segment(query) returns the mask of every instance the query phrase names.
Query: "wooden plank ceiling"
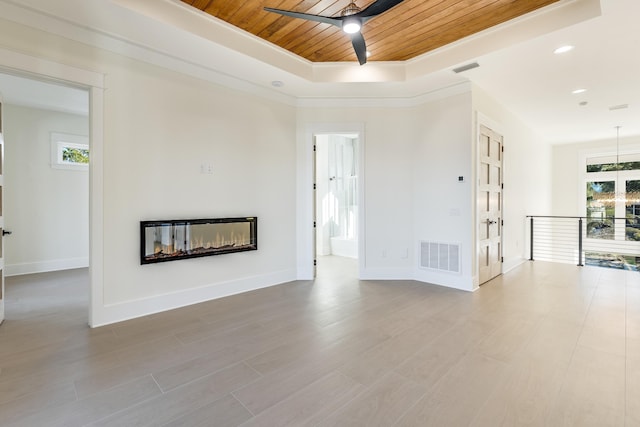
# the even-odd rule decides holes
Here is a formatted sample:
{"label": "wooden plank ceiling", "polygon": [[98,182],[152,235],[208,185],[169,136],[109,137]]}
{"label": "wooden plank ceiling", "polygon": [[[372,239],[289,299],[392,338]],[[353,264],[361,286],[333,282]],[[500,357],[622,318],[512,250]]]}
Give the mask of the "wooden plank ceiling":
{"label": "wooden plank ceiling", "polygon": [[[366,22],[362,30],[370,56],[368,61],[402,61],[407,60],[553,3],[560,0],[405,0],[392,9]],[[190,5],[313,62],[357,61],[349,36],[333,25],[288,17],[264,11],[264,7],[274,8],[327,16],[338,16],[351,0],[180,0]],[[358,7],[365,9],[375,0],[354,0]]]}

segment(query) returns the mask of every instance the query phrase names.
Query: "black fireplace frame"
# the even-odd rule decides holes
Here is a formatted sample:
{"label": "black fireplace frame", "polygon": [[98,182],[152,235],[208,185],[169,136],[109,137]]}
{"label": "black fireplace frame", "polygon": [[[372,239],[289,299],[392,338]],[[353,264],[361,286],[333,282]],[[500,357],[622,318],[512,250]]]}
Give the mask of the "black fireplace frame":
{"label": "black fireplace frame", "polygon": [[[140,221],[140,261],[141,265],[170,261],[249,251],[258,250],[257,229],[257,217],[235,217],[229,218],[185,219]],[[249,223],[249,241],[242,244],[228,243],[218,247],[206,247],[190,248],[190,243],[187,239],[187,226],[198,225],[210,225],[214,232],[216,225],[233,224],[242,224]],[[155,245],[160,242],[156,240],[152,242],[147,239],[147,232],[151,229],[165,228],[170,234],[172,253],[156,252]],[[183,241],[178,241],[176,236],[180,227],[186,227],[182,230],[184,234]],[[152,254],[147,253],[150,244],[154,244],[154,250]],[[176,242],[186,248],[178,250]]]}

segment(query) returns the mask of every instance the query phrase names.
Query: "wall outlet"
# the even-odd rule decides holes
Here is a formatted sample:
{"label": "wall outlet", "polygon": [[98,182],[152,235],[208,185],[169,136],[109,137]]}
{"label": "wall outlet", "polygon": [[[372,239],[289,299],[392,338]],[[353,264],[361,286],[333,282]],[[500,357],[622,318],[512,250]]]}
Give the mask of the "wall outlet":
{"label": "wall outlet", "polygon": [[200,173],[203,174],[213,174],[213,165],[210,163],[201,163],[200,168]]}

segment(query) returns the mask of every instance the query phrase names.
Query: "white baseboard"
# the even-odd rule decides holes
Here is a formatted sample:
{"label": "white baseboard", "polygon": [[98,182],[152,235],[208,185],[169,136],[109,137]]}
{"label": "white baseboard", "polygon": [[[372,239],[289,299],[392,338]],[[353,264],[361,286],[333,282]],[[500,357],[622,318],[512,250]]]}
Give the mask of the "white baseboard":
{"label": "white baseboard", "polygon": [[415,271],[414,280],[418,281],[465,291],[474,291],[475,289],[473,277],[466,276],[461,274],[453,273],[441,273],[437,271],[433,271],[419,268]]}
{"label": "white baseboard", "polygon": [[88,258],[76,258],[41,261],[27,263],[11,264],[6,264],[4,275],[7,276],[13,276],[47,272],[89,267],[89,259]]}
{"label": "white baseboard", "polygon": [[262,275],[249,277],[225,282],[217,283],[173,293],[108,305],[96,308],[93,313],[92,327],[97,327],[178,308],[267,287],[294,281],[296,277],[296,270],[283,270]]}
{"label": "white baseboard", "polygon": [[518,258],[507,259],[503,264],[502,273],[504,274],[508,272],[525,263],[527,260],[523,258],[518,257]]}
{"label": "white baseboard", "polygon": [[425,283],[467,291],[473,291],[472,278],[457,274],[445,274],[427,271],[421,269],[415,270],[408,268],[365,268],[360,273],[360,280],[412,280]]}
{"label": "white baseboard", "polygon": [[359,277],[360,280],[413,280],[412,272],[410,268],[400,268],[396,267],[394,268],[364,268],[360,270]]}

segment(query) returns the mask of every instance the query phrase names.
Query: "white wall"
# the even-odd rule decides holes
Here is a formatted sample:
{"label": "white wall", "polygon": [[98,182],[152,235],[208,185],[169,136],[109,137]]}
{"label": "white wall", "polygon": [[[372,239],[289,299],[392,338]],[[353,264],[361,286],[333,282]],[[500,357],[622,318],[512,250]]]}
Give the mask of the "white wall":
{"label": "white wall", "polygon": [[[530,215],[551,215],[551,192],[556,184],[552,177],[552,147],[533,129],[528,128],[513,114],[476,85],[473,91],[473,107],[477,114],[477,120],[492,128],[503,135],[504,139],[504,212],[503,243],[503,254],[504,258],[503,271],[507,271],[520,263],[528,257],[525,216]],[[474,168],[477,161],[474,147]]]}
{"label": "white wall", "polygon": [[[0,19],[0,37],[6,47],[67,65],[104,74],[105,78],[103,127],[103,212],[93,212],[104,217],[104,229],[101,236],[93,236],[101,242],[104,288],[97,297],[101,305],[94,310],[93,326],[103,324],[295,279],[295,171],[295,108],[233,90],[48,34]],[[153,219],[220,217],[227,216],[258,216],[258,251],[146,265],[139,265],[139,221]],[[213,165],[213,174],[200,174],[202,163]]]}
{"label": "white wall", "polygon": [[[457,175],[471,175],[471,95],[468,90],[462,94],[444,97],[417,107],[321,108],[300,108],[298,116],[298,127],[304,128],[325,123],[362,123],[364,130],[362,149],[364,153],[364,175],[359,182],[364,188],[364,260],[360,273],[363,279],[411,279],[471,290],[471,216],[470,183],[458,184]],[[459,275],[417,269],[419,241],[429,239],[460,243],[463,248],[463,274]],[[460,215],[450,216],[451,209],[459,209]],[[304,215],[303,205],[299,214]]]}
{"label": "white wall", "polygon": [[[505,257],[521,259],[521,251],[513,247],[524,232],[523,222],[508,229],[526,214],[529,206],[543,206],[549,181],[543,175],[551,167],[535,165],[538,160],[550,165],[549,149],[538,149],[535,137],[495,101],[466,85],[464,90],[418,105],[402,107],[294,107],[223,87],[51,35],[0,19],[0,39],[13,49],[104,75],[103,196],[104,215],[103,246],[104,285],[97,325],[300,278],[312,271],[303,253],[312,249],[311,167],[305,130],[320,124],[356,124],[357,129],[340,129],[359,133],[364,162],[361,183],[364,196],[364,257],[360,257],[361,277],[416,279],[471,290],[475,271],[473,182],[457,183],[457,176],[473,176],[475,166],[474,109],[499,122],[507,145],[516,149],[506,156]],[[259,251],[140,266],[139,261],[139,220],[256,215],[259,219]],[[461,275],[436,273],[418,269],[417,246],[422,239],[461,243],[463,255]],[[213,174],[200,174],[201,164],[212,165]],[[525,164],[522,172],[514,167]]]}
{"label": "white wall", "polygon": [[68,170],[52,168],[50,132],[58,132],[76,135],[88,135],[88,118],[83,116],[4,104],[5,140],[5,174],[4,199],[5,227],[14,233],[10,236],[5,237],[5,259],[7,275],[25,274],[88,266],[89,219],[88,180],[88,170]]}
{"label": "white wall", "polygon": [[329,152],[328,148],[329,140],[329,135],[316,135],[316,150],[315,154],[316,160],[316,247],[316,255],[321,256],[331,255],[330,234],[331,225],[328,220],[325,220],[326,205],[329,192]]}
{"label": "white wall", "polygon": [[[551,149],[536,133],[479,88],[469,86],[468,90],[440,97],[415,107],[325,108],[300,108],[298,116],[298,127],[302,129],[327,123],[363,123],[365,156],[364,176],[361,182],[365,190],[364,268],[360,272],[362,278],[371,279],[397,278],[418,280],[472,291],[477,286],[475,233],[476,137],[476,116],[505,136],[504,245],[505,270],[512,268],[525,259],[525,216],[530,213],[548,212],[551,204]],[[461,245],[461,273],[457,274],[420,268],[420,241],[431,241]],[[301,179],[309,172],[303,165]],[[305,150],[303,138],[299,149]],[[306,215],[301,205],[299,215]],[[457,181],[459,176],[464,176],[464,182]]]}
{"label": "white wall", "polygon": [[[550,214],[554,215],[573,216],[581,216],[585,214],[584,209],[580,210],[578,196],[579,190],[578,186],[579,178],[582,174],[579,170],[578,159],[580,150],[585,144],[568,144],[564,145],[554,145],[552,148],[552,172],[553,176],[552,209]],[[586,144],[590,146],[594,147],[604,144],[601,142]],[[605,146],[610,146],[607,142]],[[615,144],[613,147],[615,151]]]}
{"label": "white wall", "polygon": [[[105,254],[105,303],[110,304],[180,291],[186,289],[236,281],[240,279],[253,279],[254,286],[267,285],[293,279],[295,274],[294,255],[295,228],[288,226],[295,222],[295,114],[292,108],[228,90],[190,78],[139,63],[129,62],[119,73],[108,76],[105,114],[115,119],[107,125],[105,135]],[[138,221],[159,219],[258,216],[258,251],[139,266]],[[201,174],[201,163],[212,164],[213,174]]]}
{"label": "white wall", "polygon": [[411,109],[395,108],[306,108],[298,108],[299,148],[299,168],[298,211],[299,229],[298,240],[300,257],[298,268],[301,273],[298,278],[309,279],[312,272],[310,267],[311,259],[302,255],[310,251],[311,188],[308,184],[312,173],[309,145],[313,143],[306,129],[327,129],[334,132],[363,132],[359,139],[359,149],[364,161],[360,165],[362,172],[359,176],[359,183],[364,199],[364,222],[359,229],[364,229],[366,234],[359,236],[365,245],[360,250],[360,277],[365,278],[406,278],[411,276],[412,254],[406,255],[411,240],[412,220],[411,168],[407,166],[414,137]]}
{"label": "white wall", "polygon": [[[416,252],[416,279],[466,290],[473,289],[473,232],[472,185],[472,143],[473,139],[472,116],[472,95],[470,91],[462,94],[435,101],[418,108],[415,125],[417,132],[413,150],[410,157],[413,171],[413,229],[411,246]],[[418,268],[420,241],[434,242],[459,245],[461,258],[460,274]],[[466,180],[462,183],[457,180],[460,175]]]}

